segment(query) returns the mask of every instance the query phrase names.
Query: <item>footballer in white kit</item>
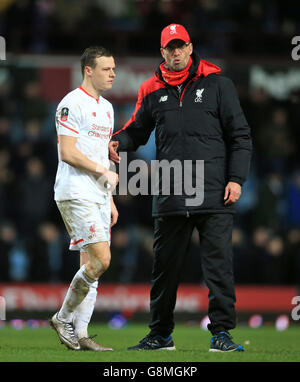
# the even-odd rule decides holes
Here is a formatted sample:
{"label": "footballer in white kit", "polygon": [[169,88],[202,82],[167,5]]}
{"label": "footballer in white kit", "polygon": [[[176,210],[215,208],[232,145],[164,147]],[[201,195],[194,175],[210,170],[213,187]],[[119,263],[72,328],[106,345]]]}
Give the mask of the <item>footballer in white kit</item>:
{"label": "footballer in white kit", "polygon": [[101,346],[88,336],[88,327],[94,308],[97,295],[98,279],[109,267],[111,258],[110,247],[110,229],[117,221],[118,213],[112,197],[112,192],[118,182],[118,175],[109,169],[108,146],[114,128],[114,114],[112,104],[102,96],[102,92],[111,89],[115,75],[115,64],[111,53],[103,47],[90,47],[85,50],[81,58],[81,67],[83,78],[82,85],[67,94],[59,104],[56,113],[56,125],[58,141],[58,166],[54,188],[54,197],[70,237],[70,250],[80,250],[80,268],[72,280],[60,309],[49,321],[51,326],[57,333],[61,342],[72,350],[112,351],[114,349]]}
{"label": "footballer in white kit", "polygon": [[[58,150],[58,167],[54,189],[56,193],[54,197],[71,238],[70,245],[70,250],[80,250],[86,245],[100,241],[110,241],[110,191],[97,176],[84,170],[76,168],[61,160]],[[101,96],[97,100],[80,86],[68,94],[59,104],[56,114],[56,123],[57,135],[65,135],[77,138],[76,146],[80,152],[87,156],[91,160],[109,169],[108,144],[112,135],[114,119],[113,109],[111,103]]]}

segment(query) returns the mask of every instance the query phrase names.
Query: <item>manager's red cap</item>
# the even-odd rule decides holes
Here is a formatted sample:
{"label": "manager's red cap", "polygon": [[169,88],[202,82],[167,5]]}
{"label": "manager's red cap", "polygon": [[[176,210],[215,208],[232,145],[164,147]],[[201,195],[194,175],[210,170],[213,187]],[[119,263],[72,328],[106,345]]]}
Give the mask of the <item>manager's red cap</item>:
{"label": "manager's red cap", "polygon": [[178,24],[170,24],[162,30],[161,35],[161,47],[166,47],[171,40],[178,39],[183,40],[185,43],[190,42],[190,38],[188,33],[184,27],[182,25]]}

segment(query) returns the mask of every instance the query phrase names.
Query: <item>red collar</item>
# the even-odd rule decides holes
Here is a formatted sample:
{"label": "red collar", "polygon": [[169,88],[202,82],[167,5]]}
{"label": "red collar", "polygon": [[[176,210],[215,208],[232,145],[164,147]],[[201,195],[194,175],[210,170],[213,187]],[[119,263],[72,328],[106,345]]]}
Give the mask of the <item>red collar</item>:
{"label": "red collar", "polygon": [[84,89],[83,88],[82,86],[79,86],[80,91],[81,90],[89,96],[96,100],[97,103],[99,103],[99,99],[96,98],[90,94]]}
{"label": "red collar", "polygon": [[192,58],[190,56],[188,64],[183,70],[178,72],[172,71],[171,71],[165,67],[165,62],[164,62],[160,65],[160,69],[162,74],[162,76],[165,82],[172,86],[179,85],[184,82],[187,78],[189,74],[189,70],[191,66],[192,62]]}

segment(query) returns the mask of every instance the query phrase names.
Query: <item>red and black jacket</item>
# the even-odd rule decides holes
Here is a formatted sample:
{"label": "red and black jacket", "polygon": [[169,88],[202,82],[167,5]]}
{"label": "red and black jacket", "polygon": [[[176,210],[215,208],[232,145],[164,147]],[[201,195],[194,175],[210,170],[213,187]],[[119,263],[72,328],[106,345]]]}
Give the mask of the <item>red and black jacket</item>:
{"label": "red and black jacket", "polygon": [[187,200],[195,196],[185,194],[184,175],[182,179],[182,194],[177,196],[171,186],[171,195],[153,195],[153,216],[174,215],[187,215],[195,213],[219,212],[234,213],[234,205],[224,206],[224,190],[228,181],[233,181],[242,185],[248,176],[252,147],[250,129],[241,108],[235,88],[230,79],[220,75],[220,69],[215,65],[200,59],[197,55],[192,54],[193,61],[188,78],[183,84],[180,94],[176,86],[170,86],[163,80],[159,66],[154,76],[144,82],[140,87],[135,110],[131,118],[120,131],[115,132],[112,139],[119,142],[119,151],[134,151],[141,145],[146,144],[153,129],[155,129],[156,149],[156,157],[158,161],[166,160],[170,162],[174,160],[185,161],[192,161],[193,167],[192,172],[194,187],[197,183],[196,160],[204,161],[204,195],[201,205],[187,206]]}

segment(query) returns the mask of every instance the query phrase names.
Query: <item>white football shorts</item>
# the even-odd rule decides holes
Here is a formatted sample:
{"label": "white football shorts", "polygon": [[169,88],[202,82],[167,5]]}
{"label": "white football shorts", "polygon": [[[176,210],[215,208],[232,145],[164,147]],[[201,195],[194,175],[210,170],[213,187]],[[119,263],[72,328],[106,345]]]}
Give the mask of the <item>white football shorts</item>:
{"label": "white football shorts", "polygon": [[70,250],[84,252],[86,246],[94,243],[107,241],[110,246],[111,236],[111,232],[110,228],[111,220],[111,211],[110,198],[108,197],[105,204],[101,204],[90,201],[78,199],[74,200],[56,201],[57,205],[62,217],[69,235],[71,239],[69,248]]}

